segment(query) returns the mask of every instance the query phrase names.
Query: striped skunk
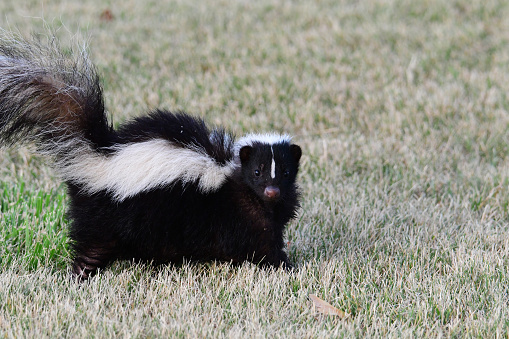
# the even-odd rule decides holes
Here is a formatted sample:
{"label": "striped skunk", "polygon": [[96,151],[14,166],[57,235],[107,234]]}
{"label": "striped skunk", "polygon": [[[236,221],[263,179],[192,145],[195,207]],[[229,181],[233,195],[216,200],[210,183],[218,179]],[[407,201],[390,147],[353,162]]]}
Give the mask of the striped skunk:
{"label": "striped skunk", "polygon": [[265,266],[292,267],[283,245],[284,226],[296,215],[300,203],[296,180],[302,150],[287,135],[269,134],[250,134],[237,140],[222,128],[211,129],[200,119],[187,114],[157,110],[122,125],[115,130],[107,120],[99,77],[93,65],[84,52],[74,56],[65,56],[54,39],[47,43],[31,41],[3,32],[0,36],[0,145],[7,147],[17,143],[35,144],[37,153],[50,157],[58,174],[67,184],[70,203],[68,214],[71,221],[69,228],[70,245],[73,254],[72,275],[83,281],[116,259],[134,259],[157,263],[180,262],[183,258],[201,261],[217,260],[239,263],[247,260]]}

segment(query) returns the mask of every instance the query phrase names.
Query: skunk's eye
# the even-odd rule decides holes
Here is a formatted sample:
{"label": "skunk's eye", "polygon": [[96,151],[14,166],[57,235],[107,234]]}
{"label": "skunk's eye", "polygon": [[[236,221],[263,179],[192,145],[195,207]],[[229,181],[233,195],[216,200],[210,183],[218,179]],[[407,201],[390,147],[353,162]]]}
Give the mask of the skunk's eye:
{"label": "skunk's eye", "polygon": [[283,177],[288,177],[290,173],[289,170],[285,170],[287,171],[284,171],[283,175],[285,176]]}
{"label": "skunk's eye", "polygon": [[261,173],[260,170],[256,169],[254,172],[255,176],[260,176]]}

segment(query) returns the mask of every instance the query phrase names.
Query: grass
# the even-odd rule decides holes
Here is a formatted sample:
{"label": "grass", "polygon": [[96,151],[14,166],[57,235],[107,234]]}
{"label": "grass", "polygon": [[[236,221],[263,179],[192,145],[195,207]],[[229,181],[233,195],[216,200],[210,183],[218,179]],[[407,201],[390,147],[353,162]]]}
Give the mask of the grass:
{"label": "grass", "polygon": [[0,265],[9,266],[14,258],[22,258],[30,269],[35,269],[40,265],[46,265],[53,262],[62,269],[69,260],[61,259],[68,257],[66,235],[64,230],[65,197],[63,192],[57,194],[53,192],[47,193],[43,191],[33,192],[25,191],[25,184],[21,178],[16,186],[2,184],[1,201],[0,211],[2,215],[0,222],[1,241],[0,258]]}
{"label": "grass", "polygon": [[[88,38],[91,54],[104,80],[106,102],[115,125],[154,107],[183,109],[240,134],[252,131],[278,130],[292,134],[304,150],[299,180],[303,194],[300,217],[287,227],[288,251],[297,268],[293,273],[259,270],[248,263],[237,269],[221,263],[170,265],[158,269],[119,261],[81,287],[67,280],[69,254],[66,246],[65,189],[45,162],[24,148],[0,151],[0,335],[10,337],[46,336],[135,337],[499,337],[509,334],[509,97],[509,7],[505,1],[390,0],[386,1],[291,1],[133,2],[2,1],[0,27],[28,32],[46,32],[45,25],[55,29],[64,46],[76,32]],[[307,295],[312,293],[352,315],[347,321],[315,314]],[[114,20],[101,20],[101,13],[110,8]]]}

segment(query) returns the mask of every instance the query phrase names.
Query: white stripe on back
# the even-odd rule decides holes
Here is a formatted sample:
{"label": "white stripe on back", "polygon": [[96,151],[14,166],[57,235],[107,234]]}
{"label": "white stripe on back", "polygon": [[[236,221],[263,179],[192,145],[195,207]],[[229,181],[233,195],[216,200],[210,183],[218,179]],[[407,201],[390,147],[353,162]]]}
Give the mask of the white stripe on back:
{"label": "white stripe on back", "polygon": [[218,189],[235,168],[235,164],[230,162],[223,166],[219,165],[213,158],[198,149],[194,150],[173,145],[169,141],[161,139],[155,139],[143,142],[121,145],[116,148],[114,155],[106,156],[90,150],[84,152],[72,159],[70,164],[66,163],[60,166],[60,172],[65,180],[84,185],[84,189],[89,193],[94,193],[104,190],[111,192],[117,201],[122,201],[137,194],[156,188],[171,184],[179,180],[185,183],[197,181],[199,188],[202,192],[209,192]]}

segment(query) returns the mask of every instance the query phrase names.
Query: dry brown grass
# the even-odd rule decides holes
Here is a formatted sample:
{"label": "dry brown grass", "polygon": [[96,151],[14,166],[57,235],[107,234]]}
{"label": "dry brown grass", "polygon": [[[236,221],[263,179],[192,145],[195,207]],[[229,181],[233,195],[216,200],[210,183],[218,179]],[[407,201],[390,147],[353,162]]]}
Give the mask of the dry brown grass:
{"label": "dry brown grass", "polygon": [[[65,43],[76,31],[88,38],[92,56],[103,76],[107,104],[115,123],[154,107],[184,109],[241,134],[250,131],[280,130],[294,135],[304,152],[300,181],[303,193],[302,217],[288,226],[289,254],[298,267],[294,273],[259,270],[249,265],[234,269],[224,264],[169,266],[159,271],[119,262],[82,287],[69,282],[60,264],[66,257],[32,267],[21,254],[0,268],[0,331],[8,337],[48,336],[199,337],[375,337],[506,336],[509,331],[508,279],[509,161],[509,5],[504,1],[375,1],[260,1],[254,2],[127,1],[106,5],[99,1],[48,2],[3,1],[0,5],[0,27],[28,32],[45,32],[48,24]],[[0,153],[0,173],[5,193],[22,180],[29,192],[54,191],[61,196],[65,189],[42,162],[23,150]],[[307,295],[313,293],[353,316],[345,321],[313,314]],[[11,209],[19,208],[16,189],[3,194],[3,204]],[[33,230],[42,227],[27,216],[36,212],[30,206],[20,209]],[[110,9],[114,20],[100,20],[104,9]]]}

